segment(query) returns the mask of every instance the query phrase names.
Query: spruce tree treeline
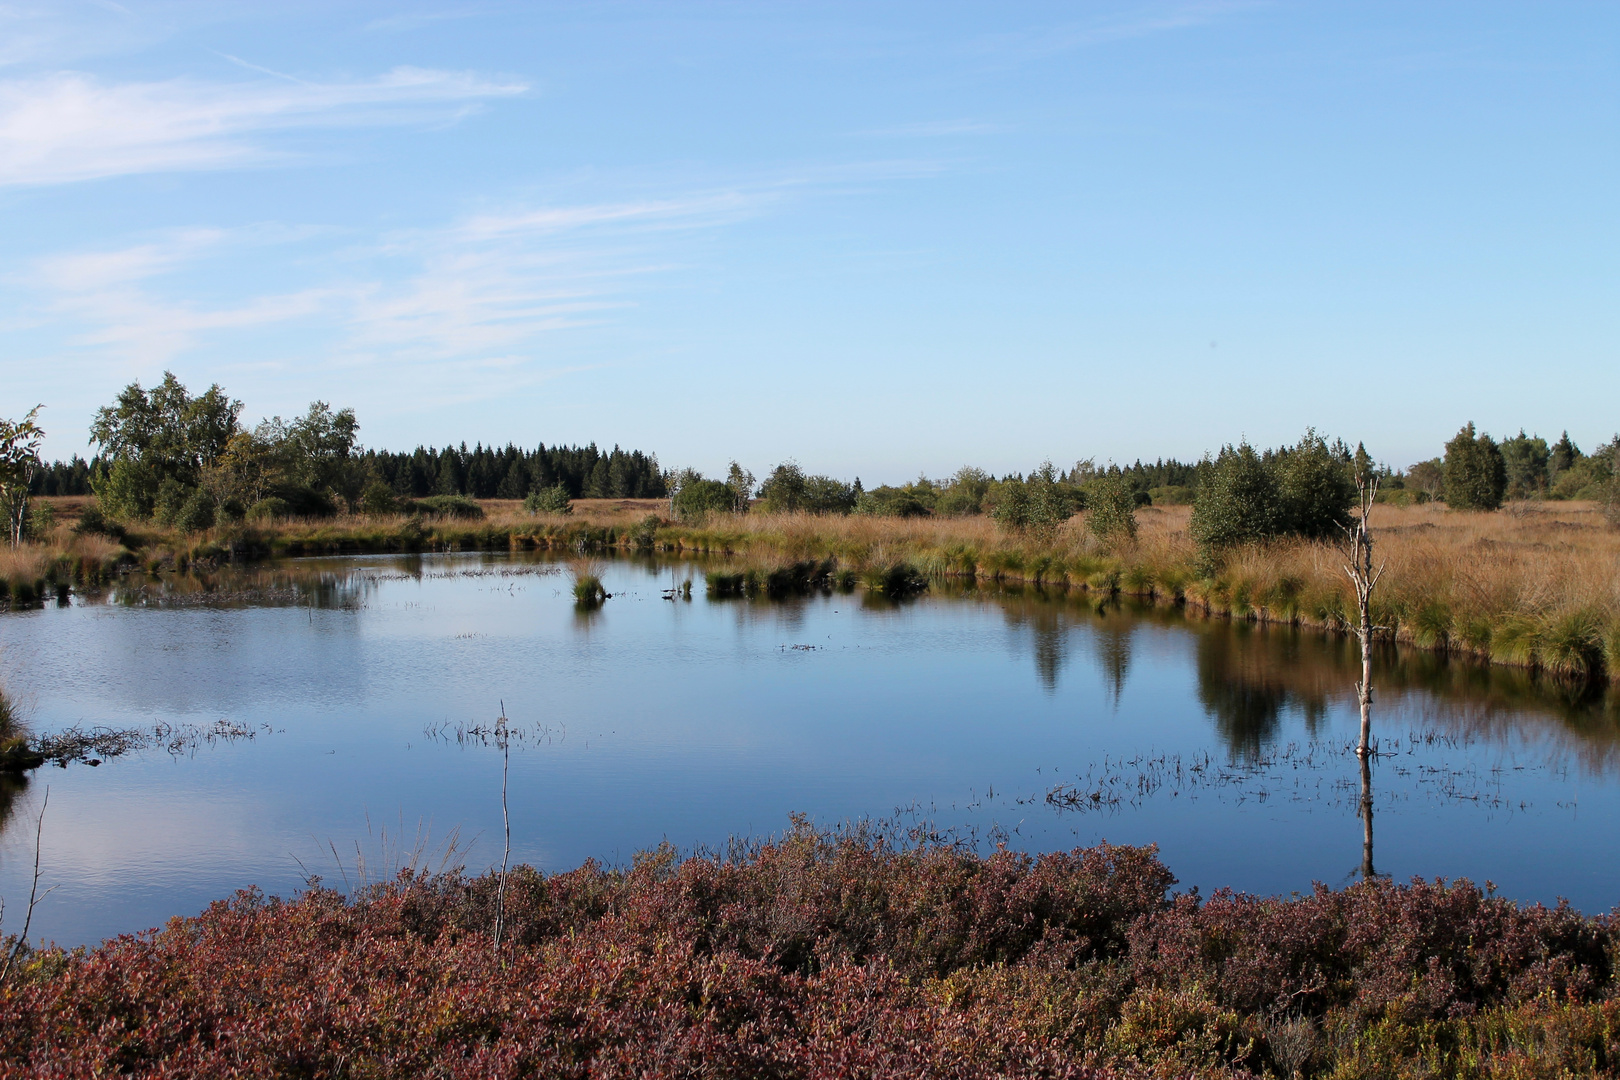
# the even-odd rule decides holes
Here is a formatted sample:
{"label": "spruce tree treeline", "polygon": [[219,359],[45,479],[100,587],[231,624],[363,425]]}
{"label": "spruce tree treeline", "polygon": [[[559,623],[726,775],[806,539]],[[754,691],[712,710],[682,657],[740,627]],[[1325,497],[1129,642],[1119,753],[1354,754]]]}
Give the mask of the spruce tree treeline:
{"label": "spruce tree treeline", "polygon": [[479,444],[470,449],[464,443],[457,447],[419,447],[410,452],[367,450],[358,455],[363,471],[388,485],[399,496],[411,498],[439,495],[520,499],[534,492],[561,485],[572,498],[663,498],[668,492],[655,455],[638,451],[626,451],[617,446],[604,453],[593,443],[583,447],[539,445],[531,451],[509,444],[501,448]]}

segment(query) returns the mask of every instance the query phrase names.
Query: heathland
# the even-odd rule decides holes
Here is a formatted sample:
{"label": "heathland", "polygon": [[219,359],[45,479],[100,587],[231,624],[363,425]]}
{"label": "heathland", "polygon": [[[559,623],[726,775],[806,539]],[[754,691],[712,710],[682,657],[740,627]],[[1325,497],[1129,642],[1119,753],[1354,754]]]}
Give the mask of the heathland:
{"label": "heathland", "polygon": [[1033,857],[1002,850],[984,857],[923,836],[886,840],[862,829],[834,835],[801,826],[780,840],[682,860],[666,849],[643,856],[626,872],[591,865],[550,877],[520,866],[509,877],[412,874],[344,896],[317,886],[286,903],[247,891],[155,932],[118,938],[88,951],[24,951],[0,988],[0,1061],[11,1076],[737,1077],[1555,1077],[1612,1075],[1620,1061],[1620,924],[1565,909],[1523,908],[1466,882],[1398,885],[1379,879],[1290,898],[1170,893],[1175,880],[1150,849],[1105,846]]}

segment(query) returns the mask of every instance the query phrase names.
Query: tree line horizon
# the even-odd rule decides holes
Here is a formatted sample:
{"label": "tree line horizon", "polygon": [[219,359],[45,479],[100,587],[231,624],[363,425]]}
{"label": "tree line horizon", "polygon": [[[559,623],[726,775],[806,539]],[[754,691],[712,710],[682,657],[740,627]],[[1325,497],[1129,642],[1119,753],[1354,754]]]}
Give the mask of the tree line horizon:
{"label": "tree line horizon", "polygon": [[[571,499],[669,498],[673,512],[745,511],[756,498],[771,509],[895,516],[958,515],[992,512],[1018,526],[1114,502],[1125,515],[1135,506],[1195,503],[1198,492],[1227,487],[1230,499],[1282,503],[1287,500],[1267,486],[1329,485],[1315,497],[1334,507],[1348,506],[1355,475],[1377,476],[1383,498],[1400,502],[1443,502],[1455,508],[1494,510],[1510,499],[1613,499],[1620,434],[1587,455],[1564,433],[1555,441],[1524,433],[1499,441],[1467,424],[1445,445],[1443,454],[1400,470],[1374,463],[1363,447],[1325,439],[1308,429],[1298,445],[1257,450],[1244,440],[1192,463],[1169,458],[1120,466],[1083,458],[1064,471],[1047,461],[1029,472],[1002,475],[966,465],[949,477],[872,488],[805,471],[793,460],[778,464],[761,482],[735,461],[725,478],[710,478],[693,469],[663,469],[655,452],[585,445],[425,446],[398,452],[361,447],[356,413],[317,401],[292,421],[273,416],[251,429],[241,423],[242,404],[216,385],[194,396],[170,372],[150,391],[133,382],[97,414],[90,433],[98,454],[37,465],[27,487],[32,495],[96,495],[108,513],[142,519],[237,517],[265,499],[277,499],[286,512],[314,516],[397,500],[432,498],[525,499],[543,509],[563,509]],[[1323,533],[1319,523],[1293,528],[1261,512],[1258,532]],[[1287,478],[1307,457],[1314,462],[1315,479]]]}

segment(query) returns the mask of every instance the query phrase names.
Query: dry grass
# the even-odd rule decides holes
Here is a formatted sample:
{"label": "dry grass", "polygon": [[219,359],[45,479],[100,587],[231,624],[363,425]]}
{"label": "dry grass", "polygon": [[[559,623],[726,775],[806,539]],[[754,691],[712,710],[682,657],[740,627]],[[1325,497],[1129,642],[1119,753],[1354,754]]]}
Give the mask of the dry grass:
{"label": "dry grass", "polygon": [[[831,558],[855,573],[905,562],[928,574],[1030,582],[1177,602],[1207,614],[1343,630],[1352,599],[1335,546],[1291,539],[1234,552],[1213,572],[1201,566],[1188,532],[1190,507],[1149,507],[1138,510],[1139,538],[1111,549],[1090,535],[1082,514],[1049,536],[1008,535],[986,517],[910,519],[792,514],[717,515],[704,522],[659,525],[654,545],[663,550],[741,555],[761,565]],[[1606,526],[1603,507],[1592,503],[1519,503],[1497,513],[1454,512],[1438,505],[1377,507],[1373,527],[1377,558],[1388,566],[1376,599],[1376,619],[1395,639],[1430,649],[1470,653],[1503,663],[1583,675],[1620,673],[1620,532]],[[642,521],[668,511],[664,499],[574,500],[572,515],[525,515],[517,500],[488,500],[483,521],[348,517],[319,521],[290,521],[188,537],[156,532],[129,539],[146,563],[184,564],[226,553],[266,555],[357,551],[551,548],[578,551],[635,546]],[[121,555],[117,544],[97,536],[77,537],[60,525],[50,545],[0,554],[0,581],[12,574],[48,577],[65,561],[76,569],[107,566]]]}

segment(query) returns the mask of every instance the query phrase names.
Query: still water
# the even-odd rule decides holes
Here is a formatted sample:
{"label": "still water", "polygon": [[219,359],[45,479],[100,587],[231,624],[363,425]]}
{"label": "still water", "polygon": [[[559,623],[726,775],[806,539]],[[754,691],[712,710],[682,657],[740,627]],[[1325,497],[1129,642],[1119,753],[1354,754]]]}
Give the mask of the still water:
{"label": "still water", "polygon": [[[139,584],[63,606],[0,616],[0,666],[38,731],[96,726],[252,731],[251,737],[192,739],[102,762],[40,769],[23,789],[1,793],[0,878],[7,932],[18,931],[32,876],[36,819],[49,789],[41,836],[41,901],[30,934],[71,946],[155,926],[250,884],[288,896],[312,873],[337,887],[386,872],[420,847],[436,866],[450,842],[472,870],[500,862],[502,751],[479,735],[504,710],[511,724],[510,811],[514,860],[562,871],[591,858],[613,865],[665,840],[683,849],[782,831],[797,812],[825,825],[869,817],[1034,851],[1110,842],[1157,845],[1182,886],[1282,893],[1353,880],[1363,863],[1353,688],[1358,669],[1353,644],[1314,635],[1182,618],[1170,610],[1097,610],[1081,596],[943,586],[899,605],[857,593],[774,602],[706,599],[697,563],[617,560],[599,564],[611,598],[595,613],[576,610],[565,565],[521,556],[443,555],[302,560],[198,581]],[[1377,873],[1490,879],[1504,895],[1603,912],[1620,902],[1620,700],[1502,671],[1391,650],[1378,664],[1375,724],[1384,751],[1373,770]],[[665,594],[691,578],[691,599]]]}

